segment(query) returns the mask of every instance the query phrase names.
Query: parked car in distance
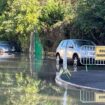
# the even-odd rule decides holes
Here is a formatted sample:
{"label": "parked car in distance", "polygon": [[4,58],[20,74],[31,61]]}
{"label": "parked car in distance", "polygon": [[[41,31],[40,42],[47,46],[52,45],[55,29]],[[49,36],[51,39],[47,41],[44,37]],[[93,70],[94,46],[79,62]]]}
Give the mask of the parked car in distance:
{"label": "parked car in distance", "polygon": [[11,54],[17,52],[18,52],[17,49],[16,44],[13,43],[8,41],[0,41],[0,54],[5,53]]}
{"label": "parked car in distance", "polygon": [[[60,64],[63,60],[64,54],[66,49],[66,53],[67,59],[69,59],[73,64],[75,61],[76,60],[77,61],[77,65],[80,64],[80,58],[84,58],[82,57],[85,56],[80,54],[80,50],[81,46],[86,45],[96,46],[95,45],[95,43],[89,40],[75,39],[69,39],[65,40],[62,40],[58,46],[56,50],[56,60],[57,58],[60,62]],[[92,56],[94,52],[93,53],[92,51],[90,56]]]}

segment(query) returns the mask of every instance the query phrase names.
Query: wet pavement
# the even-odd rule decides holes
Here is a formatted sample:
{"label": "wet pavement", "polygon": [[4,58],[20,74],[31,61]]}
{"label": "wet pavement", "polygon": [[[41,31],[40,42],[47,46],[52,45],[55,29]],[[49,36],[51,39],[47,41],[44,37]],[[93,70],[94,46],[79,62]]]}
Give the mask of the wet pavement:
{"label": "wet pavement", "polygon": [[87,71],[85,66],[80,66],[76,67],[76,70],[75,68],[71,66],[72,67],[68,66],[68,67],[65,71],[62,66],[61,64],[61,68],[59,65],[59,71],[61,72],[59,72],[57,77],[56,80],[58,83],[59,84],[63,85],[67,85],[68,88],[75,87],[73,88],[89,89],[95,91],[105,91],[105,66],[92,66],[88,67],[88,69]]}
{"label": "wet pavement", "polygon": [[[83,70],[86,68],[82,67],[78,68],[79,71],[75,72],[72,66],[68,66],[68,71],[61,71],[62,69],[62,65],[56,65],[56,63],[55,59],[29,59],[31,58],[27,55],[21,54],[23,55],[17,56],[13,56],[9,58],[1,60],[0,63],[0,105],[8,105],[6,104],[10,101],[10,103],[13,101],[15,97],[15,92],[13,91],[19,92],[21,86],[22,88],[23,86],[23,84],[26,83],[26,79],[25,79],[24,83],[21,79],[27,76],[27,78],[33,78],[35,83],[38,81],[36,80],[40,81],[40,84],[37,89],[40,90],[36,94],[37,97],[41,99],[39,100],[38,98],[38,103],[33,105],[99,105],[103,104],[104,105],[105,103],[97,101],[95,97],[97,92],[100,93],[98,92],[100,91],[95,91],[87,89],[81,88],[75,88],[71,86],[69,86],[73,88],[67,88],[67,84],[64,83],[65,86],[63,87],[57,84],[55,80],[57,76],[61,75],[61,79],[64,79],[64,81],[68,82],[72,81],[71,80],[77,84],[79,81],[79,86],[81,82],[78,78],[79,77],[80,77],[82,81],[83,84],[84,82],[86,86],[88,82],[88,80],[86,76],[87,75],[93,77],[93,78],[92,78],[89,77],[90,81],[89,82],[93,82],[97,84],[99,82],[94,80],[96,80],[97,79],[92,79],[95,78],[100,78],[102,81],[101,77],[101,73],[104,71],[99,71],[97,74],[96,71],[91,71],[87,72]],[[21,95],[17,98],[17,95],[16,97],[16,102],[18,101],[18,103],[22,103],[22,100],[17,100]],[[19,77],[18,80],[19,83],[17,84],[15,80],[16,80],[17,77]],[[23,77],[20,74],[20,77],[16,74],[18,73],[19,74],[23,73]],[[32,101],[34,100],[29,99],[30,96],[28,96],[28,99]],[[105,74],[102,74],[103,78],[105,78],[104,75]],[[15,102],[14,101],[13,105],[17,104]],[[102,94],[104,94],[103,92],[99,92]],[[28,103],[26,99],[27,105],[28,105]],[[28,87],[28,91],[30,92],[29,89]],[[34,99],[37,101],[37,98]],[[94,76],[91,75],[95,74],[94,75]],[[12,99],[13,99],[12,101],[11,100]]]}
{"label": "wet pavement", "polygon": [[72,86],[79,88],[82,88],[96,90],[105,91],[105,71],[101,70],[103,71],[93,70],[95,71],[89,71],[87,72],[82,70],[82,71],[75,72],[71,72],[71,76],[68,78],[66,75],[66,74],[61,75],[61,79],[67,82]]}

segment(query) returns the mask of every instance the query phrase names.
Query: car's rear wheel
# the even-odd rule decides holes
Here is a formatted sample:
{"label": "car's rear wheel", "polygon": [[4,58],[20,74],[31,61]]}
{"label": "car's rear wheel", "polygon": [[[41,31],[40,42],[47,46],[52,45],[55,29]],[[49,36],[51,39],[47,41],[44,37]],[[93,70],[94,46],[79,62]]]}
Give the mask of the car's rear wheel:
{"label": "car's rear wheel", "polygon": [[56,56],[56,62],[60,64],[64,62],[63,61],[58,53]]}
{"label": "car's rear wheel", "polygon": [[73,58],[73,65],[80,65],[80,61],[78,55],[74,55]]}

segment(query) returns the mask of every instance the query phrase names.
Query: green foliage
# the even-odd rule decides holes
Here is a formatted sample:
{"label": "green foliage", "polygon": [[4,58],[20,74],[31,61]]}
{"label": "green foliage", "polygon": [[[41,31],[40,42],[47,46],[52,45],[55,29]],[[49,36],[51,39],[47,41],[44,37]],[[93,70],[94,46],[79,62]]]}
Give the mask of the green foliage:
{"label": "green foliage", "polygon": [[7,0],[0,0],[0,14],[3,12],[5,7],[6,3]]}
{"label": "green foliage", "polygon": [[67,3],[62,0],[47,0],[46,4],[43,6],[42,5],[41,14],[39,17],[39,23],[41,26],[39,27],[44,27],[43,31],[44,30],[47,28],[52,28],[53,25],[63,21],[66,19],[66,20],[71,19],[74,17],[73,8],[71,4],[72,3]]}
{"label": "green foliage", "polygon": [[38,31],[42,32],[48,28],[50,28],[54,25],[62,21],[72,19],[74,16],[72,9],[72,5],[66,1],[60,0],[41,0],[43,1],[35,0],[5,0],[1,0],[1,6],[4,6],[2,10],[1,8],[0,23],[0,40],[10,40],[15,41],[19,43],[21,43],[21,45],[23,49],[23,51],[29,48],[29,41],[31,32],[33,32],[35,27],[36,27],[41,30]]}
{"label": "green foliage", "polygon": [[71,37],[72,38],[85,38],[93,40],[97,43],[100,44],[105,44],[104,37],[105,39],[105,1],[103,0],[78,0],[76,3],[76,0],[71,0],[71,4],[69,0],[28,0],[1,0],[0,3],[0,29],[0,39],[11,40],[21,43],[23,50],[25,49],[25,50],[29,48],[29,38],[31,33],[34,30],[35,26],[39,29],[40,35],[42,39],[46,39],[46,35],[50,39],[49,31],[50,32],[52,36],[51,37],[54,35],[59,34],[58,36],[62,36],[62,38],[66,37],[67,38]]}
{"label": "green foliage", "polygon": [[[83,34],[84,34],[84,38],[86,38],[86,37],[91,39],[95,41],[96,43],[100,44],[100,42],[105,44],[105,41],[104,43],[103,38],[105,38],[105,26],[104,28],[105,20],[105,1],[103,0],[79,0],[78,5],[79,3],[77,10],[76,24],[73,25],[75,25],[82,30]],[[101,40],[98,40],[99,39]]]}
{"label": "green foliage", "polygon": [[39,90],[38,85],[39,87],[40,81],[36,81],[27,75],[23,75],[23,73],[18,73],[20,74],[16,74],[16,89],[12,90],[14,89],[8,89],[9,98],[7,102],[8,105],[10,104],[15,105],[37,105],[40,101],[40,97],[37,97]]}
{"label": "green foliage", "polygon": [[[1,90],[0,92],[0,96],[2,96],[2,98],[0,98],[0,103],[2,103],[2,105],[11,105],[9,104],[14,105],[59,105],[61,102],[59,98],[59,96],[63,96],[63,90],[61,93],[61,89],[57,86],[53,85],[55,84],[44,82],[46,81],[42,81],[37,78],[34,78],[25,73],[21,72],[14,74],[2,72],[0,72],[0,86]],[[4,100],[1,100],[2,99]]]}
{"label": "green foliage", "polygon": [[41,11],[41,16],[39,17],[39,21],[49,26],[50,26],[58,22],[58,21],[62,21],[64,17],[64,10],[61,0],[47,0],[47,2],[45,6],[44,5]]}
{"label": "green foliage", "polygon": [[52,50],[53,45],[55,45],[56,44],[55,39],[53,40],[53,36],[55,38],[55,35],[61,36],[61,34],[63,39],[63,34],[64,36],[66,32],[67,33],[63,27],[63,24],[64,26],[66,22],[70,23],[70,21],[74,18],[74,14],[73,7],[70,2],[70,0],[68,3],[68,0],[46,0],[46,1],[45,5],[42,6],[41,11],[41,15],[39,17],[39,29],[41,37],[43,44],[44,50],[45,50],[49,51],[51,47]]}
{"label": "green foliage", "polygon": [[40,9],[40,2],[39,4],[38,0],[12,0],[14,1],[10,0],[7,0],[7,4],[6,9],[2,14],[0,17],[0,37],[3,38],[7,39],[8,40],[13,40],[11,39],[18,41],[20,41],[22,43],[22,47],[25,48],[27,48],[29,43],[29,39],[30,33],[35,29],[33,28],[37,25],[38,21],[38,17],[40,13],[39,11]]}

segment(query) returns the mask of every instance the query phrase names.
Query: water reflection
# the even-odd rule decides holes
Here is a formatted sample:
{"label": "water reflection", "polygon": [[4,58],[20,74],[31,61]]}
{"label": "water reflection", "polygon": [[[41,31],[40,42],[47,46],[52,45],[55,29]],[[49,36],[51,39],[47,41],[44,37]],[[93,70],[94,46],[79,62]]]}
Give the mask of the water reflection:
{"label": "water reflection", "polygon": [[[67,70],[65,70],[63,69],[63,65],[57,65],[55,60],[53,59],[48,59],[38,60],[38,59],[31,62],[31,64],[34,66],[30,66],[30,62],[29,57],[30,56],[22,54],[24,55],[17,56],[13,58],[10,58],[2,62],[0,62],[0,97],[0,105],[7,105],[8,102],[8,104],[16,105],[18,102],[18,105],[61,105],[98,105],[102,104],[102,102],[98,102],[95,97],[99,94],[95,91],[83,90],[71,88],[70,90],[66,84],[63,88],[55,83],[55,77],[57,76],[61,76],[64,74],[65,74],[67,79],[70,79],[71,77],[72,72],[74,72],[73,66],[68,66]],[[32,67],[32,74],[34,75],[31,75],[30,71],[30,67]],[[82,67],[78,68],[78,69],[82,70]],[[105,104],[104,101],[103,104]]]}
{"label": "water reflection", "polygon": [[101,104],[105,104],[105,92],[89,91],[90,90],[80,90],[80,102],[84,104],[88,104],[86,103],[91,104],[98,104],[96,103]]}
{"label": "water reflection", "polygon": [[[91,105],[96,105],[105,104],[105,92],[101,92],[97,90],[92,90],[79,88],[75,88],[74,85],[73,87],[68,84],[70,83],[66,83],[71,79],[71,77],[73,73],[73,72],[77,72],[76,74],[83,70],[85,71],[82,72],[86,72],[87,73],[85,70],[85,68],[86,67],[82,66],[78,67],[78,71],[77,69],[77,65],[70,66],[69,65],[67,69],[64,69],[62,65],[57,63],[56,66],[57,71],[56,76],[56,83],[60,86],[64,88],[63,102],[61,103],[64,105],[70,105],[68,104],[75,105],[86,105],[84,104],[88,105],[86,104]],[[73,99],[74,100],[68,103],[68,99],[69,93],[70,95],[70,99],[72,99],[72,96],[71,93],[68,92],[74,91],[73,90],[79,91],[79,95],[78,100],[77,102],[76,95],[78,93],[74,92],[75,96],[74,95],[75,99]],[[64,80],[62,79],[63,77],[64,79]],[[90,82],[92,82],[91,80]],[[74,87],[74,89],[72,88]]]}
{"label": "water reflection", "polygon": [[[15,71],[16,70],[21,69],[19,70],[24,69],[22,70],[26,69],[27,68],[26,65],[24,64],[27,64],[26,58],[22,55],[20,54],[14,54],[10,55],[0,58],[0,70],[8,70],[6,69],[10,70],[10,69]],[[26,68],[25,68],[25,67],[26,67]]]}
{"label": "water reflection", "polygon": [[94,103],[95,101],[95,92],[93,91],[80,90],[80,101],[83,103]]}
{"label": "water reflection", "polygon": [[2,53],[0,55],[0,59],[5,59],[8,58],[6,59],[10,58],[14,58],[15,54]]}
{"label": "water reflection", "polygon": [[67,90],[66,88],[64,93],[63,100],[63,105],[67,105],[67,101],[68,99],[67,94]]}

